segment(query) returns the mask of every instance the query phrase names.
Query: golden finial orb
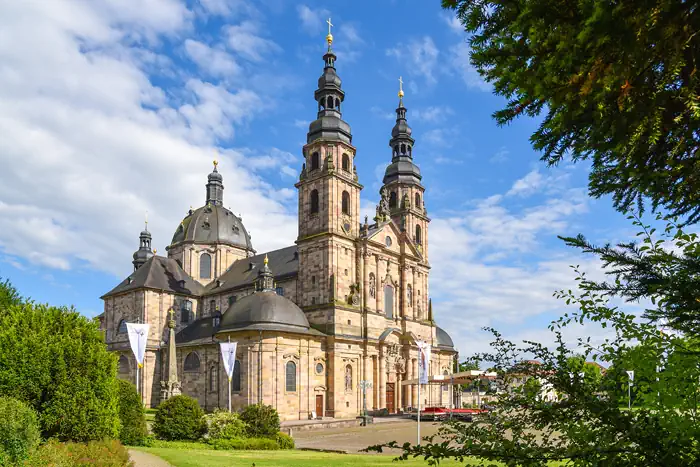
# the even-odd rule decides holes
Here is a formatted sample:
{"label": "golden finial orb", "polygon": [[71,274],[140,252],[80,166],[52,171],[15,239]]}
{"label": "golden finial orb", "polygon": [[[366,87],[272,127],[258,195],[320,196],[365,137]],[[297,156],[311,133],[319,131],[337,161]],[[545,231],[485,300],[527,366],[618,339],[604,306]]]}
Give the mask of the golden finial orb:
{"label": "golden finial orb", "polygon": [[214,169],[216,169],[218,165],[218,160],[214,159],[213,161]]}
{"label": "golden finial orb", "polygon": [[264,264],[267,265],[268,265],[268,258],[267,253],[264,259]]}
{"label": "golden finial orb", "polygon": [[402,77],[399,77],[400,89],[398,93],[398,97],[401,98],[405,97],[404,96],[404,93],[402,87],[403,84]]}
{"label": "golden finial orb", "polygon": [[153,251],[154,255],[156,255],[157,251],[157,250],[155,247]]}
{"label": "golden finial orb", "polygon": [[331,32],[332,25],[331,20],[331,18],[327,18],[329,19],[326,21],[328,25],[328,35],[326,36],[326,40],[329,46],[332,44],[333,40],[333,36]]}

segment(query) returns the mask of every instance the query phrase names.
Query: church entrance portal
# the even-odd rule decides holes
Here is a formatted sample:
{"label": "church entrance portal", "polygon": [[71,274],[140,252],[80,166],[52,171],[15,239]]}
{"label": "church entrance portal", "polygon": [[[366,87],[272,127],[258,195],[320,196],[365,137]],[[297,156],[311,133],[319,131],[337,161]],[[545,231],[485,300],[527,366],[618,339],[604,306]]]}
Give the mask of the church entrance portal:
{"label": "church entrance portal", "polygon": [[395,413],[395,404],[394,391],[395,383],[386,383],[386,407],[389,413]]}
{"label": "church entrance portal", "polygon": [[324,412],[323,395],[316,395],[316,411],[317,417],[322,417],[324,416]]}

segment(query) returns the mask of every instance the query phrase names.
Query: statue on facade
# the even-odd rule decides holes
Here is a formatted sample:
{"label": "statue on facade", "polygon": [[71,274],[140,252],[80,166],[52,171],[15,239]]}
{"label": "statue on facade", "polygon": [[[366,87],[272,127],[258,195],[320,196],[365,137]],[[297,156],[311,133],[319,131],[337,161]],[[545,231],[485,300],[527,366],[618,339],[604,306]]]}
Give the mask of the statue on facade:
{"label": "statue on facade", "polygon": [[383,222],[387,220],[390,214],[389,203],[386,187],[382,187],[380,191],[380,201],[377,207],[377,214],[375,218],[376,222]]}
{"label": "statue on facade", "polygon": [[352,370],[350,365],[346,365],[345,378],[345,390],[348,391],[352,391]]}

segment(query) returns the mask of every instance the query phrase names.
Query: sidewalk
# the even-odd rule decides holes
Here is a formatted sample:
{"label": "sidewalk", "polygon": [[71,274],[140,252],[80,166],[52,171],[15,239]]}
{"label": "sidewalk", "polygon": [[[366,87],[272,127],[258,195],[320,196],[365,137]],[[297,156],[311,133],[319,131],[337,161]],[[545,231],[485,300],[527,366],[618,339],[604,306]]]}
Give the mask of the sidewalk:
{"label": "sidewalk", "polygon": [[128,450],[131,461],[134,463],[134,467],[172,467],[172,465],[160,458],[151,454],[136,450],[132,449]]}

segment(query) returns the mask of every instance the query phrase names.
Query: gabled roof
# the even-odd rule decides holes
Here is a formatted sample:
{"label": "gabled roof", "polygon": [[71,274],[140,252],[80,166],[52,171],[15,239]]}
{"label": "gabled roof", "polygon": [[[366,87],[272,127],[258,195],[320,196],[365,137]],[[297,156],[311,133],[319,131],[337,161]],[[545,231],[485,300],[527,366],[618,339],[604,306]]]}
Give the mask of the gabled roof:
{"label": "gabled roof", "polygon": [[176,334],[175,339],[176,345],[190,343],[203,343],[212,342],[215,331],[213,316],[208,316],[196,320]]}
{"label": "gabled roof", "polygon": [[148,289],[163,290],[175,294],[194,296],[198,296],[202,295],[204,291],[204,287],[189,276],[174,259],[158,256],[153,256],[112,290],[103,295],[102,299],[111,296],[134,290],[146,288]]}
{"label": "gabled roof", "polygon": [[268,258],[268,266],[271,270],[275,280],[279,281],[284,278],[295,276],[298,274],[299,267],[298,250],[296,245],[280,249],[238,260],[232,264],[226,272],[206,286],[204,293],[206,295],[222,293],[226,291],[240,287],[251,286],[257,277],[259,270],[263,263],[266,254]]}

